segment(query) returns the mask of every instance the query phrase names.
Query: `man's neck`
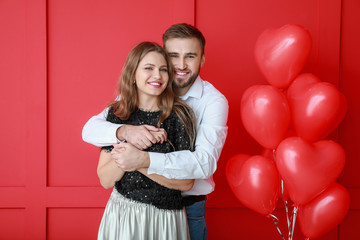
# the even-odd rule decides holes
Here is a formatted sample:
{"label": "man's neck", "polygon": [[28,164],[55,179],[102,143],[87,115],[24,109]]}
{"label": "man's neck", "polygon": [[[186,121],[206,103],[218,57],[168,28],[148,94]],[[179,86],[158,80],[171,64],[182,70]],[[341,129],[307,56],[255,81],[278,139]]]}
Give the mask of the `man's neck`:
{"label": "man's neck", "polygon": [[182,88],[174,88],[175,92],[177,96],[184,96],[189,90],[194,83],[193,81],[193,83],[186,87]]}

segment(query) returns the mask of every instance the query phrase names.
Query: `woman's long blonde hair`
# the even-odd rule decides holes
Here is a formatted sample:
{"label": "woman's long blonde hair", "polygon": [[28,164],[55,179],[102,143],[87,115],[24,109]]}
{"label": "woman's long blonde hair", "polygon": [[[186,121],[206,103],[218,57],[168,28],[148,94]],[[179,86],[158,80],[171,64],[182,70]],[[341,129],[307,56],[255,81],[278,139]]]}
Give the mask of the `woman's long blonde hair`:
{"label": "woman's long blonde hair", "polygon": [[157,127],[169,116],[172,110],[173,110],[182,121],[189,136],[192,150],[194,149],[196,132],[195,133],[194,114],[190,107],[176,96],[173,90],[174,74],[172,65],[168,56],[164,49],[156,43],[150,42],[141,42],[132,49],[127,58],[124,64],[118,84],[118,91],[121,95],[120,100],[113,101],[110,105],[114,109],[114,114],[122,120],[127,120],[133,112],[137,109],[138,103],[138,97],[136,84],[134,84],[136,71],[141,60],[150,52],[156,52],[162,55],[165,59],[167,63],[167,69],[169,80],[165,90],[158,96],[158,105],[162,111],[161,115],[158,122]]}

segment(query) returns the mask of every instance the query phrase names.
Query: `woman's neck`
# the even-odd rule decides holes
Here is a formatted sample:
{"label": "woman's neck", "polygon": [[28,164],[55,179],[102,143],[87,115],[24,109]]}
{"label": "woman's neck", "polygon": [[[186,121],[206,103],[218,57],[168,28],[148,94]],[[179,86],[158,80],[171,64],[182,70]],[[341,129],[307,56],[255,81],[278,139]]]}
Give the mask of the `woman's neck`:
{"label": "woman's neck", "polygon": [[141,110],[146,111],[152,112],[160,110],[159,106],[158,105],[158,99],[156,98],[151,97],[147,98],[148,97],[142,97],[144,98],[139,98],[138,105],[137,107]]}

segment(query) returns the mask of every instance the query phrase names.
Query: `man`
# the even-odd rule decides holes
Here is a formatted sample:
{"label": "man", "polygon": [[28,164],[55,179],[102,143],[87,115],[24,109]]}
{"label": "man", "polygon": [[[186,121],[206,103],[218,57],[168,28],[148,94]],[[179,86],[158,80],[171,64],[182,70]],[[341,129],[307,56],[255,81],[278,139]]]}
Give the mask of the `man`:
{"label": "man", "polygon": [[207,195],[213,191],[215,185],[212,177],[217,167],[217,162],[220,156],[227,134],[228,103],[225,97],[207,81],[203,81],[198,74],[205,61],[205,39],[199,30],[189,24],[174,24],[163,35],[163,44],[170,57],[175,70],[175,91],[194,111],[196,118],[196,126],[197,134],[194,152],[188,151],[179,151],[165,154],[141,151],[156,142],[163,141],[164,137],[159,137],[160,130],[150,126],[115,125],[106,121],[107,110],[91,118],[85,125],[83,129],[83,140],[97,146],[106,146],[126,139],[126,143],[121,142],[116,147],[124,150],[115,157],[119,167],[126,171],[132,171],[142,168],[148,168],[148,174],[158,174],[170,179],[196,179],[192,190],[183,193],[191,239],[206,239],[207,233],[205,215],[205,203],[207,199]]}

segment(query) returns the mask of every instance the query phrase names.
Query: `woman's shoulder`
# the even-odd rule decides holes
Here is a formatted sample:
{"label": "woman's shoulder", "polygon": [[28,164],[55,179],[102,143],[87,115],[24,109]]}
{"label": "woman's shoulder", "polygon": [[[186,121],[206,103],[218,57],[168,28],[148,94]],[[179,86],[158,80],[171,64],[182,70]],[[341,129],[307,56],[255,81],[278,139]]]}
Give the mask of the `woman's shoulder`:
{"label": "woman's shoulder", "polygon": [[108,111],[107,115],[106,120],[113,123],[122,123],[122,120],[117,116],[116,116],[114,112],[114,109],[111,105],[108,110]]}

